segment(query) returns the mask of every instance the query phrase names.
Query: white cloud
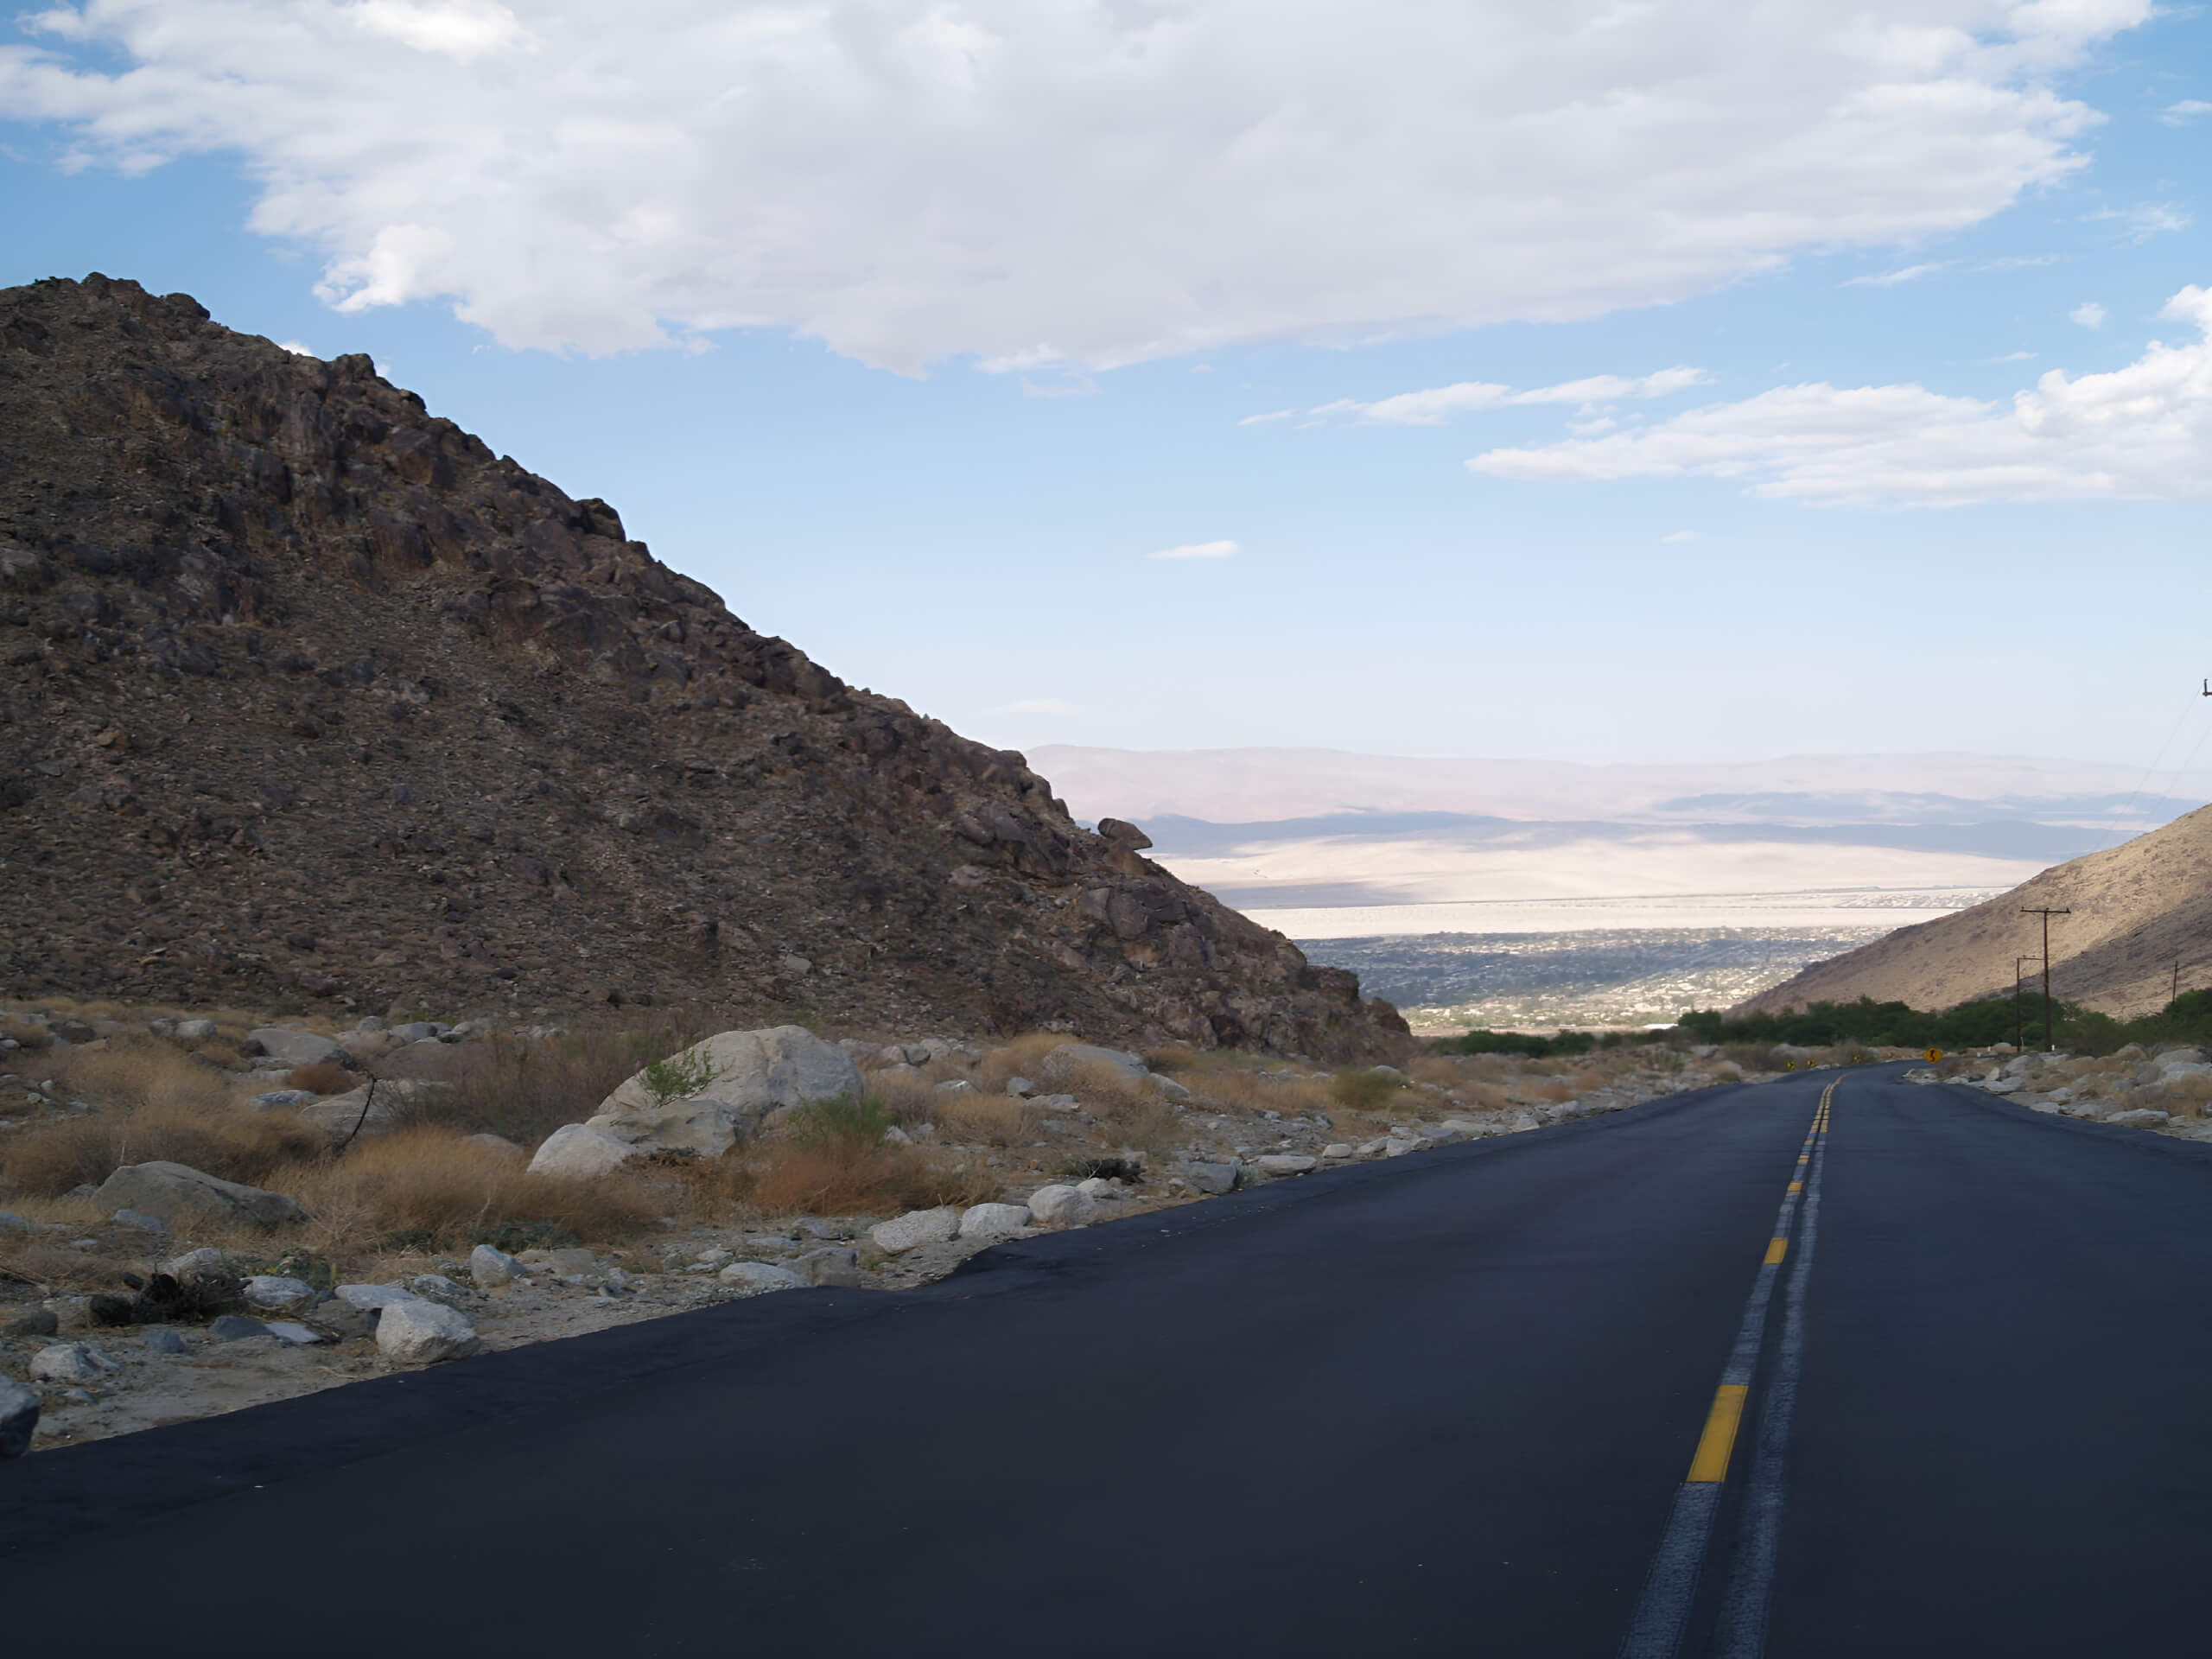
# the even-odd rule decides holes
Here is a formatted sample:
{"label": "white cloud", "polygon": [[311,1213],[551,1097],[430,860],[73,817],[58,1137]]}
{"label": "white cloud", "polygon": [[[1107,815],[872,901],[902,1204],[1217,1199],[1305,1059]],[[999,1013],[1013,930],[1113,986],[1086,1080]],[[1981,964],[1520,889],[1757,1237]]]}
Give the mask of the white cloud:
{"label": "white cloud", "polygon": [[1653,399],[1710,381],[1702,369],[1678,366],[1635,378],[1605,375],[1518,391],[1507,385],[1471,382],[1397,395],[1370,403],[1341,398],[1308,411],[1314,415],[1351,414],[1370,423],[1410,425],[1438,425],[1457,414],[1518,405],[1569,404],[1588,406],[1630,399]]}
{"label": "white cloud", "polygon": [[739,327],[789,328],[863,361],[906,370],[965,353],[995,368],[1111,365],[1265,339],[1359,340],[1516,320],[1561,321],[1706,293],[1812,251],[1896,246],[1976,224],[2084,164],[2076,141],[2101,118],[2055,88],[2105,38],[2151,16],[2151,0],[1814,0],[1748,9],[1728,0],[871,0],[838,4],[677,0],[627,8],[587,0],[76,0],[29,15],[29,44],[0,45],[0,118],[62,124],[82,157],[138,169],[188,152],[235,156],[262,191],[251,226],[320,255],[325,295],[344,308],[442,301],[509,346],[618,351]]}
{"label": "white cloud", "polygon": [[2082,302],[2068,314],[2069,320],[2084,327],[2093,330],[2101,329],[2108,316],[2106,308],[2094,301]]}
{"label": "white cloud", "polygon": [[1154,560],[1202,560],[1222,559],[1236,556],[1241,550],[1240,543],[1233,540],[1221,540],[1206,543],[1184,545],[1161,550],[1147,554],[1145,557]]}
{"label": "white cloud", "polygon": [[279,348],[289,353],[303,356],[313,357],[317,354],[308,346],[296,340],[285,340],[278,343]]}
{"label": "white cloud", "polygon": [[1890,287],[1917,280],[1946,269],[1950,262],[1939,262],[1916,264],[1880,274],[1864,276],[1849,279],[1843,286],[1866,286]]}
{"label": "white cloud", "polygon": [[2191,213],[2172,203],[2157,202],[2139,204],[2130,208],[2104,210],[2088,215],[2090,221],[2118,221],[2123,226],[2122,238],[2129,244],[2140,245],[2158,234],[2186,229],[2194,222]]}
{"label": "white cloud", "polygon": [[2186,99],[2170,105],[2161,111],[2160,119],[2165,125],[2179,127],[2187,124],[2197,118],[2212,112],[2212,103],[2194,99]]}
{"label": "white cloud", "polygon": [[1003,712],[1019,715],[1062,715],[1077,712],[1074,706],[1060,699],[1046,697],[1020,701],[1007,706]]}
{"label": "white cloud", "polygon": [[2191,285],[2174,296],[2161,315],[2195,326],[2200,337],[2181,346],[2153,342],[2135,362],[2115,371],[2073,378],[2052,370],[2004,405],[1908,385],[1840,389],[1824,383],[1779,387],[1747,400],[1697,409],[1631,433],[1482,454],[1467,464],[1478,472],[1513,479],[1590,480],[1637,477],[1702,476],[1745,480],[1750,495],[1831,505],[1948,506],[1994,501],[2212,499],[2212,291]]}
{"label": "white cloud", "polygon": [[1239,426],[1249,426],[1274,422],[1295,416],[1299,412],[1295,408],[1275,410],[1242,418],[1236,423]]}
{"label": "white cloud", "polygon": [[2018,350],[1988,360],[1998,363],[2033,360],[2038,354],[2035,353],[2024,350]]}
{"label": "white cloud", "polygon": [[1660,539],[1662,543],[1682,543],[1693,542],[1701,539],[1700,533],[1694,531],[1682,530],[1663,536]]}

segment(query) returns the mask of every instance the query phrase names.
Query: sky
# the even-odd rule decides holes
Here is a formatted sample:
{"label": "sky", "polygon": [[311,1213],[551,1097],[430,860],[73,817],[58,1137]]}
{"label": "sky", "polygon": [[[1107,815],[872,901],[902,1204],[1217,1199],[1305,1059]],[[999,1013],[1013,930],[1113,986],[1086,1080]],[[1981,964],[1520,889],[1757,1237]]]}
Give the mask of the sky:
{"label": "sky", "polygon": [[2212,735],[2204,529],[2212,486],[2211,20],[2144,0],[1478,0],[667,1],[616,8],[558,0],[80,0],[0,21],[0,284],[98,270],[195,296],[227,325],[327,356],[353,351],[574,496],[603,496],[658,555],[832,669],[994,743],[1175,749],[1256,745],[1583,761],[1737,761],[1788,753],[1960,750],[2151,765]]}

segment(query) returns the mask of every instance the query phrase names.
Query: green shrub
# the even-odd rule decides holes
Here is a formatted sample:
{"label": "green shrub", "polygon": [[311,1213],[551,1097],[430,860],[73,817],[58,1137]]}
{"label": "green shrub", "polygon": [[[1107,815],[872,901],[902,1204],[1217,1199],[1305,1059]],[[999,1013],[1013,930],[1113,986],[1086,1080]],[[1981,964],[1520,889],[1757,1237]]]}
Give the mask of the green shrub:
{"label": "green shrub", "polygon": [[1371,1071],[1351,1071],[1338,1074],[1331,1088],[1335,1103],[1352,1111],[1370,1112],[1383,1108],[1404,1085],[1404,1079],[1389,1073]]}
{"label": "green shrub", "polygon": [[788,1122],[787,1135],[803,1145],[819,1147],[871,1147],[880,1144],[895,1121],[887,1105],[879,1098],[848,1093],[799,1109]]}

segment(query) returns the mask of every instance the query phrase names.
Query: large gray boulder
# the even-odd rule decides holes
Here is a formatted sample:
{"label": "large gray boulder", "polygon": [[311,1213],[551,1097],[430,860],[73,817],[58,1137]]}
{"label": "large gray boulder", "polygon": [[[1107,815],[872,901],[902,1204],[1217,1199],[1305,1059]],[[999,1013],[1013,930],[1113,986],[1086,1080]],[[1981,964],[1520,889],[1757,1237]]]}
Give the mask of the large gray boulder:
{"label": "large gray boulder", "polygon": [[330,1063],[352,1070],[354,1063],[352,1056],[336,1040],[310,1033],[279,1027],[264,1027],[252,1030],[248,1035],[267,1056],[291,1067]]}
{"label": "large gray boulder", "polygon": [[607,1174],[641,1154],[636,1147],[583,1124],[570,1124],[557,1129],[537,1147],[525,1173],[551,1179],[572,1180],[594,1179]]}
{"label": "large gray boulder", "polygon": [[986,1203],[970,1206],[961,1215],[958,1236],[966,1238],[996,1238],[1008,1236],[1031,1224],[1032,1216],[1027,1205]]}
{"label": "large gray boulder", "polygon": [[93,1203],[107,1210],[127,1208],[156,1216],[174,1226],[188,1217],[250,1222],[267,1228],[308,1220],[307,1213],[292,1198],[224,1179],[181,1164],[158,1160],[118,1168],[93,1193]]}
{"label": "large gray boulder", "polygon": [[1056,1184],[1040,1187],[1030,1195],[1027,1206],[1036,1224],[1050,1228],[1085,1225],[1096,1217],[1096,1200],[1074,1185]]}
{"label": "large gray boulder", "polygon": [[381,1079],[340,1095],[327,1097],[299,1109],[299,1119],[316,1128],[334,1143],[353,1138],[365,1140],[390,1133],[452,1090],[450,1085],[426,1081]]}
{"label": "large gray boulder", "polygon": [[386,1361],[397,1364],[429,1363],[472,1355],[481,1346],[475,1328],[464,1315],[441,1303],[424,1300],[389,1303],[380,1313],[376,1328],[378,1352]]}
{"label": "large gray boulder", "polygon": [[753,1132],[771,1112],[861,1094],[861,1076],[849,1052],[798,1026],[721,1033],[671,1058],[671,1064],[704,1071],[710,1078],[690,1095],[656,1103],[640,1071],[607,1097],[585,1127],[634,1147],[683,1148],[716,1156]]}
{"label": "large gray boulder", "polygon": [[1054,1085],[1077,1083],[1087,1076],[1108,1077],[1133,1084],[1150,1075],[1146,1061],[1134,1053],[1092,1045],[1067,1042],[1051,1050],[1039,1065],[1039,1076]]}
{"label": "large gray boulder", "polygon": [[959,1234],[963,1211],[950,1207],[942,1207],[909,1212],[894,1219],[876,1224],[870,1230],[871,1241],[887,1255],[899,1255],[925,1244],[949,1242]]}
{"label": "large gray boulder", "polygon": [[41,1414],[41,1402],[37,1394],[10,1378],[0,1376],[0,1459],[22,1456],[28,1452]]}

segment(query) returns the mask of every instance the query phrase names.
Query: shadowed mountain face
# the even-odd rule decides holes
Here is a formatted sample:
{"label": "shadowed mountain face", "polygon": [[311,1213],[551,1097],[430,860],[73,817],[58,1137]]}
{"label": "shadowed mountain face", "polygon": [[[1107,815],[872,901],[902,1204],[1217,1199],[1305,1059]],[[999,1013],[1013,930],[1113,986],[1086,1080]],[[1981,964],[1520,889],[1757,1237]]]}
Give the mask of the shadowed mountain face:
{"label": "shadowed mountain face", "polygon": [[0,985],[195,1001],[347,996],[359,1005],[574,1007],[613,999],[678,1000],[912,1030],[1063,1026],[1102,1037],[1260,1046],[1347,1060],[1397,1052],[1403,1024],[1356,985],[1140,856],[1141,836],[1084,831],[1020,755],[975,744],[893,699],[850,687],[783,641],[750,631],[709,589],[658,563],[603,501],[575,501],[379,378],[365,356],[321,362],[213,325],[196,302],[97,277],[0,291],[0,842],[10,902],[0,919]]}
{"label": "shadowed mountain face", "polygon": [[1821,962],[1740,1005],[1744,1011],[1802,1007],[1811,1001],[1901,1000],[1920,1008],[1940,1008],[2012,988],[2015,956],[2040,955],[2041,918],[2021,913],[2025,906],[2049,906],[2073,912],[2051,918],[2052,987],[2057,995],[2124,1018],[2154,1011],[2169,1000],[2176,963],[2183,964],[2183,988],[2202,987],[2212,974],[2212,808],[2203,808],[2110,850],[2088,855],[2046,871],[2008,893],[1942,919],[1900,930],[1866,947]]}

